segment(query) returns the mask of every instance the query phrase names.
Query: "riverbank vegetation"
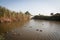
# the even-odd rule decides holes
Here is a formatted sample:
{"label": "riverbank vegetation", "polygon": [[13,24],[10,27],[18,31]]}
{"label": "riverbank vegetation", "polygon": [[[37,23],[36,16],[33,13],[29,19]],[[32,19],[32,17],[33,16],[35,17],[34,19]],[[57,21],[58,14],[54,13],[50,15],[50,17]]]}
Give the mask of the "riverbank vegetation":
{"label": "riverbank vegetation", "polygon": [[30,16],[30,13],[27,11],[24,13],[20,11],[21,12],[18,12],[12,11],[4,7],[0,6],[0,23],[6,22],[10,22],[19,21],[25,21],[29,20]]}
{"label": "riverbank vegetation", "polygon": [[36,15],[31,19],[35,19],[44,20],[51,20],[56,21],[60,21],[60,13],[56,13],[56,14],[51,13],[51,16],[46,16],[42,15],[38,14],[40,15]]}

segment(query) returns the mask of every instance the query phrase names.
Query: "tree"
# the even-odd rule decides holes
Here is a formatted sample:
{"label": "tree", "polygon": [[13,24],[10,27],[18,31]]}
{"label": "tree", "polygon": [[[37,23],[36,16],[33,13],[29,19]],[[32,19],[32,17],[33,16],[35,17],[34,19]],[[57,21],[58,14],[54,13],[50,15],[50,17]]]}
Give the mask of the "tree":
{"label": "tree", "polygon": [[53,13],[49,14],[53,16],[54,14]]}
{"label": "tree", "polygon": [[56,13],[55,16],[60,16],[60,13]]}
{"label": "tree", "polygon": [[27,15],[32,15],[27,11],[24,13]]}
{"label": "tree", "polygon": [[40,17],[40,14],[39,15]]}

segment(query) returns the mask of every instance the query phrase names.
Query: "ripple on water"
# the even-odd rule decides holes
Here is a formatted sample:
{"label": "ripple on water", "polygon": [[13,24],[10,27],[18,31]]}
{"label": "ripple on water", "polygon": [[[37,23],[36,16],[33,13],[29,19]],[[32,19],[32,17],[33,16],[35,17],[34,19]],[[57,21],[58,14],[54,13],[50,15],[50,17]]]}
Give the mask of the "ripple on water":
{"label": "ripple on water", "polygon": [[31,28],[32,28],[32,26],[28,27]]}
{"label": "ripple on water", "polygon": [[39,29],[36,29],[36,31],[39,31]]}
{"label": "ripple on water", "polygon": [[40,30],[41,33],[43,30]]}
{"label": "ripple on water", "polygon": [[43,30],[36,29],[36,31],[38,31],[42,32]]}

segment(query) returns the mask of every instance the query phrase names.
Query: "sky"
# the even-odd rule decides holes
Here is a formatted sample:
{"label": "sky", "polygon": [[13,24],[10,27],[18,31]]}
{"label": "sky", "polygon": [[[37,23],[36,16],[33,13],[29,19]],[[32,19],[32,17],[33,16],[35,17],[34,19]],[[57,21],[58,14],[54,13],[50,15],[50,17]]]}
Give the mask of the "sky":
{"label": "sky", "polygon": [[60,12],[60,0],[0,0],[0,5],[5,7],[13,11],[19,12],[20,11],[24,12],[23,13],[27,11],[28,11],[33,15],[39,15],[37,14],[46,15],[50,15],[50,13],[55,13]]}

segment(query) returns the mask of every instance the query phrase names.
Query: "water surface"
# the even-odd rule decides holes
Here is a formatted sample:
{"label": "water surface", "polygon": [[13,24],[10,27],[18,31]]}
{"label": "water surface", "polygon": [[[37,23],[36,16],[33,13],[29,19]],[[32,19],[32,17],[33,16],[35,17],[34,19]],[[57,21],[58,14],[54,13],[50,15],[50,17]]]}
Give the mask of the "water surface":
{"label": "water surface", "polygon": [[[60,40],[60,22],[52,21],[38,20],[31,20],[25,23],[19,22],[13,23],[15,24],[11,23],[5,24],[0,24],[0,33],[5,32],[6,32],[5,35],[5,40]],[[3,25],[3,26],[2,27],[2,25]],[[2,29],[3,29],[3,30],[2,31]]]}

